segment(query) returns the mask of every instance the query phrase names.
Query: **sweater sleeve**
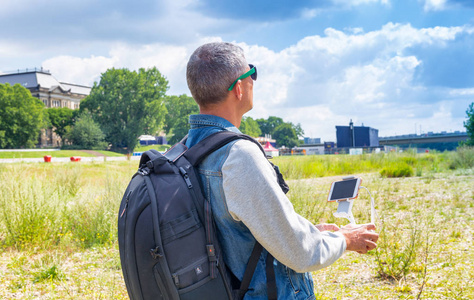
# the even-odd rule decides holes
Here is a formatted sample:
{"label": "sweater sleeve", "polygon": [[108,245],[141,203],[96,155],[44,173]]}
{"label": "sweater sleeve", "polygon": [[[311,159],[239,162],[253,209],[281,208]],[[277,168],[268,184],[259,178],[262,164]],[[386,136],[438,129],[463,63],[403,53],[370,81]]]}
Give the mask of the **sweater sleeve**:
{"label": "sweater sleeve", "polygon": [[235,220],[243,222],[249,229],[255,238],[280,262],[297,272],[303,272],[314,271],[328,266],[341,257],[346,248],[345,238],[342,234],[325,231],[321,232],[309,221],[296,213],[293,206],[278,184],[276,175],[271,165],[264,157],[259,147],[250,141],[240,140],[231,147],[228,157],[222,168],[224,194],[229,212]]}

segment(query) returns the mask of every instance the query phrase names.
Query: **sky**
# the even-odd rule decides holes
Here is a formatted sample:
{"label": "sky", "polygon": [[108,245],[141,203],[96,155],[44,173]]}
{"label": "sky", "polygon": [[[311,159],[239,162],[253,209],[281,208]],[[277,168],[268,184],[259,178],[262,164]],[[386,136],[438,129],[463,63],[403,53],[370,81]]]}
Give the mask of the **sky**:
{"label": "sky", "polygon": [[185,79],[187,61],[194,50],[204,43],[218,41],[232,42],[243,48],[248,62],[257,66],[258,78],[254,85],[254,109],[245,115],[255,118],[280,117],[287,122],[300,123],[307,137],[320,138],[324,141],[336,141],[335,125],[348,125],[351,119],[356,126],[368,126],[378,129],[380,137],[416,133],[465,131],[466,109],[474,100],[474,1],[468,0],[245,0],[238,1],[200,0],[2,0],[0,11],[0,73],[35,67],[49,70],[58,81],[92,86],[108,68],[126,68],[134,70],[156,66],[169,82],[168,95],[190,94]]}

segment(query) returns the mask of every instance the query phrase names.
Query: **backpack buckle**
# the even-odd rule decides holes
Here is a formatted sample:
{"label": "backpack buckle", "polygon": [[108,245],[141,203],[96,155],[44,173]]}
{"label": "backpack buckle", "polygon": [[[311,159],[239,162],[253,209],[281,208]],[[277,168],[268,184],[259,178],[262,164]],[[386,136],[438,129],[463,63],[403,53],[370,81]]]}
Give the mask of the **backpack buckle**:
{"label": "backpack buckle", "polygon": [[144,176],[148,175],[150,173],[150,169],[148,167],[145,167],[138,169],[137,173]]}
{"label": "backpack buckle", "polygon": [[162,255],[161,250],[159,246],[158,245],[155,249],[151,249],[150,252],[150,253],[153,258],[154,259],[161,258],[163,257],[163,253]]}
{"label": "backpack buckle", "polygon": [[208,257],[209,257],[209,261],[212,262],[216,262],[217,260],[216,254],[215,253],[215,249],[214,245],[210,244],[211,245],[206,245]]}

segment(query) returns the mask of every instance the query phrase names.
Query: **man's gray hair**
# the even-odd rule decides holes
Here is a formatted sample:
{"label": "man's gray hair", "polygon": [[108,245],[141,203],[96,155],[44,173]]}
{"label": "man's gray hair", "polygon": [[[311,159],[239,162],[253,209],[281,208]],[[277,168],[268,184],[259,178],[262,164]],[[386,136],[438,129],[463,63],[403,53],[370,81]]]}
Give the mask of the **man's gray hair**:
{"label": "man's gray hair", "polygon": [[233,44],[220,42],[221,43],[211,43],[205,44],[196,49],[189,59],[187,66],[187,83],[193,97],[199,106],[205,107],[210,104],[214,104],[224,100],[227,97],[228,89],[236,79],[246,71],[247,63],[242,48]]}

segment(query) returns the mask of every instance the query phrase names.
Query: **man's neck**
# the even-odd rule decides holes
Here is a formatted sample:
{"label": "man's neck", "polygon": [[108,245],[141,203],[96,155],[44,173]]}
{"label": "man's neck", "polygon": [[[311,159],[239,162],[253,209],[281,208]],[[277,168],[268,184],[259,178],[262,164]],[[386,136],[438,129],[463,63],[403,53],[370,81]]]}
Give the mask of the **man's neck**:
{"label": "man's neck", "polygon": [[239,128],[241,123],[242,115],[241,115],[234,110],[230,109],[227,107],[220,105],[215,105],[217,106],[205,107],[207,108],[201,107],[200,108],[200,112],[201,114],[205,114],[217,116],[225,119],[231,123],[236,127]]}

